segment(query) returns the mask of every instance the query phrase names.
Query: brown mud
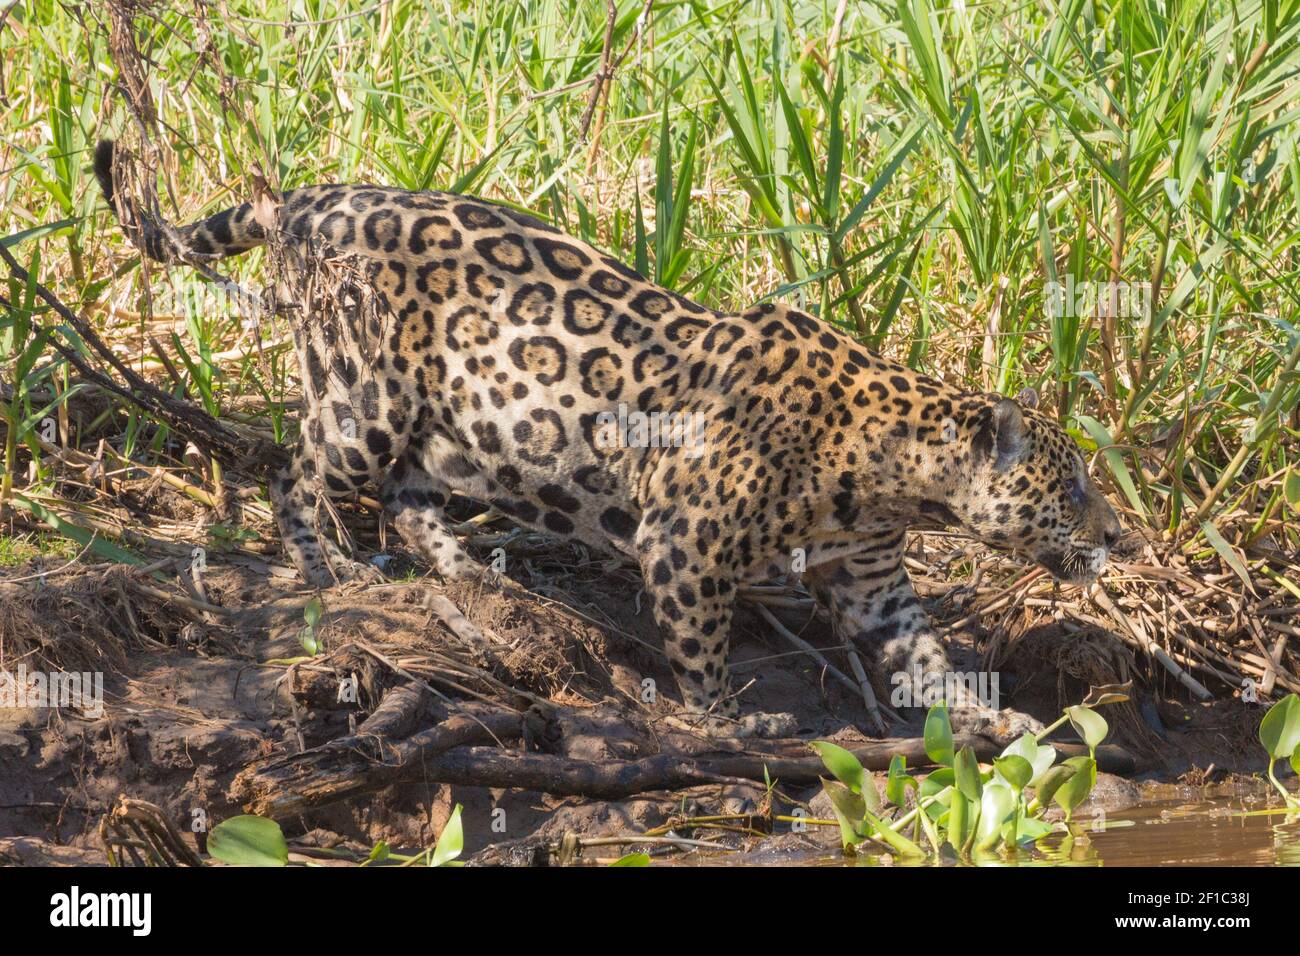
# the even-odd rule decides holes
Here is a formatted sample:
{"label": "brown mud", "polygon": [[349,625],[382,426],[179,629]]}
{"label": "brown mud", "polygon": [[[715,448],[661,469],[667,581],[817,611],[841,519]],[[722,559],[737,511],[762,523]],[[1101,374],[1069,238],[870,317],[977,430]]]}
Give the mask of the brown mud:
{"label": "brown mud", "polygon": [[[872,746],[863,698],[831,679],[819,663],[781,639],[751,605],[741,605],[731,656],[745,708],[795,713],[799,739],[711,744],[674,724],[676,691],[635,572],[572,547],[543,541],[511,550],[515,581],[447,590],[431,578],[322,591],[314,657],[303,646],[312,595],[282,569],[244,557],[181,579],[118,566],[87,565],[62,573],[13,568],[0,579],[0,667],[9,670],[103,672],[102,714],[74,708],[0,708],[0,863],[104,864],[98,824],[122,796],[155,803],[201,850],[206,829],[232,815],[251,810],[278,818],[295,847],[349,848],[363,855],[378,841],[410,850],[430,846],[459,803],[465,830],[465,858],[477,863],[536,863],[614,857],[636,846],[594,839],[644,835],[685,816],[752,815],[693,834],[704,843],[761,845],[772,859],[836,846],[835,829],[771,827],[771,814],[818,813],[815,759],[805,741],[829,738],[851,748]],[[1144,780],[1199,786],[1264,769],[1253,733],[1263,709],[1232,697],[1196,704],[1106,634],[1069,633],[1049,623],[1028,629],[1009,643],[968,627],[949,636],[957,670],[996,666],[1003,703],[1049,722],[1094,685],[1134,679],[1134,701],[1107,710],[1128,782],[1103,773],[1097,806],[1135,802]],[[797,602],[768,609],[847,672],[828,627]],[[890,738],[918,737],[921,717],[917,716],[889,727]],[[961,609],[945,601],[926,601],[939,622],[960,619]],[[776,768],[771,792],[761,778],[764,764]],[[890,687],[876,683],[876,695],[887,704]],[[1068,728],[1051,739],[1072,741]]]}

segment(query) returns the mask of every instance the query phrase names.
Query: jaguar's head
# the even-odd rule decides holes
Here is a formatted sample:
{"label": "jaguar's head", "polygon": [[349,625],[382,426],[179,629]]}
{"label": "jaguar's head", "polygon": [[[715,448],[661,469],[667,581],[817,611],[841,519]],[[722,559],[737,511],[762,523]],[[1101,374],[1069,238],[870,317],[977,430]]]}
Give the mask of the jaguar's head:
{"label": "jaguar's head", "polygon": [[1037,395],[1028,389],[1015,399],[999,398],[976,420],[969,436],[971,469],[969,483],[955,492],[953,512],[967,529],[990,546],[1022,553],[1050,571],[1057,579],[1083,585],[1096,578],[1123,532],[1116,515],[1089,478],[1076,444],[1055,421],[1036,411]]}

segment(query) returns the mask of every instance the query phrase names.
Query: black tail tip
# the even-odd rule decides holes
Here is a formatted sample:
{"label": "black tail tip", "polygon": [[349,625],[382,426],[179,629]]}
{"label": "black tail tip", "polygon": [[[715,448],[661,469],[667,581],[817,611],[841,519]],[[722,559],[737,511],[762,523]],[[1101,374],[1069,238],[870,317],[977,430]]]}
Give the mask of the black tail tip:
{"label": "black tail tip", "polygon": [[115,144],[112,140],[104,139],[96,145],[94,157],[94,172],[105,197],[111,208],[113,205],[114,192],[113,177],[113,165],[115,149]]}

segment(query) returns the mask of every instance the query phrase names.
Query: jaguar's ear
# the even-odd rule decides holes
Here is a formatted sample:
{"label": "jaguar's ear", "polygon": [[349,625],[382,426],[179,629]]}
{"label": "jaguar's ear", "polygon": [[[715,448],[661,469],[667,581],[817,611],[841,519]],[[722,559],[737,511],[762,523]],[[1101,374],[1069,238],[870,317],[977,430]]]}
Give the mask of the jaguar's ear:
{"label": "jaguar's ear", "polygon": [[1039,404],[1039,396],[1036,390],[1031,387],[1024,387],[1016,396],[1015,400],[1022,408],[1037,409]]}
{"label": "jaguar's ear", "polygon": [[992,420],[996,453],[996,464],[999,469],[1008,467],[1018,461],[1024,452],[1026,443],[1025,424],[1020,404],[1016,400],[1002,398],[994,408]]}

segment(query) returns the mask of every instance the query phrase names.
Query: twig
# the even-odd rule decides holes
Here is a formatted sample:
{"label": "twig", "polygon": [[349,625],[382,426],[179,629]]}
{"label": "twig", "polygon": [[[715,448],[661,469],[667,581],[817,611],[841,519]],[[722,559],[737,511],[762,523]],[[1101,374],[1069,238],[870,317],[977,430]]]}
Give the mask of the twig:
{"label": "twig", "polygon": [[1102,588],[1098,585],[1091,590],[1090,595],[1095,603],[1108,613],[1131,637],[1132,641],[1163,667],[1200,700],[1210,700],[1214,695],[1199,682],[1179,666],[1154,640],[1147,636],[1144,629],[1118,608]]}
{"label": "twig", "polygon": [[[850,659],[855,665],[855,670],[861,682],[855,682],[841,671],[833,666],[820,651],[802,638],[796,635],[777,619],[767,607],[762,604],[754,604],[759,612],[773,629],[785,640],[809,655],[826,670],[828,674],[855,693],[861,694],[868,713],[877,732],[882,734],[887,731],[875,696],[855,652]],[[891,712],[891,719],[898,720],[897,715]]]}

